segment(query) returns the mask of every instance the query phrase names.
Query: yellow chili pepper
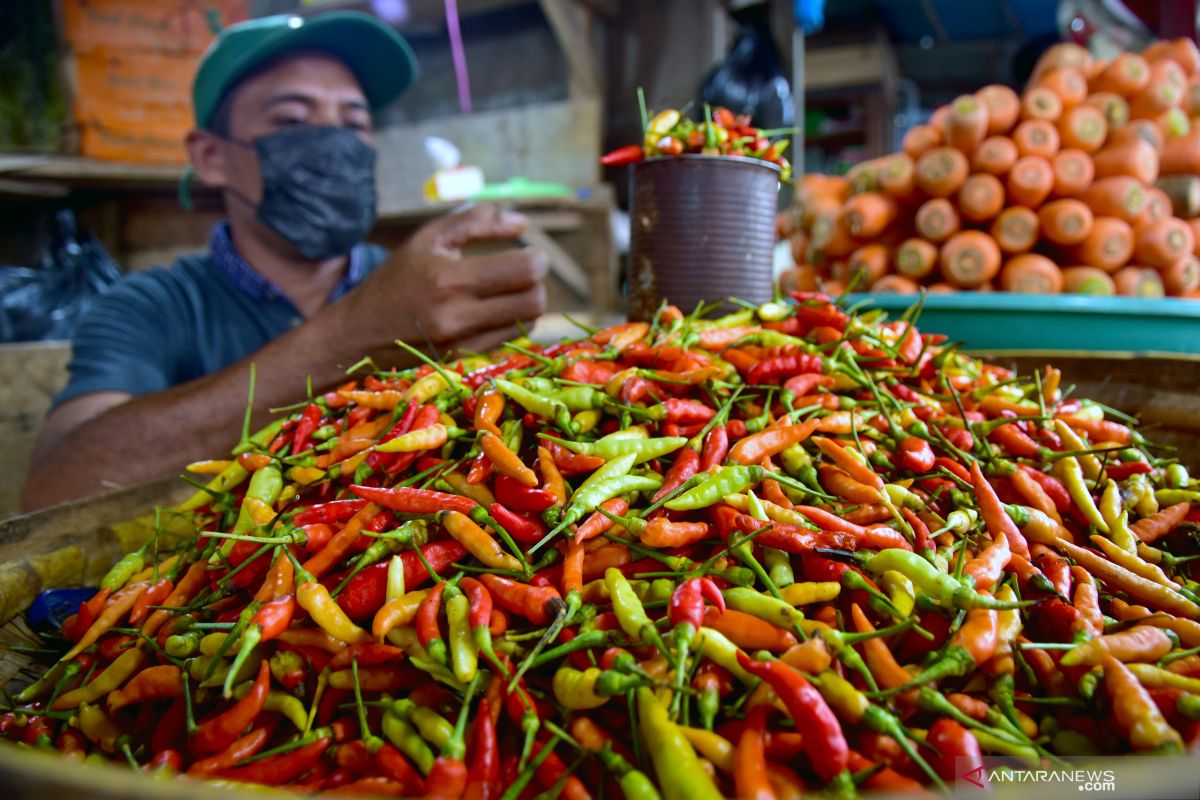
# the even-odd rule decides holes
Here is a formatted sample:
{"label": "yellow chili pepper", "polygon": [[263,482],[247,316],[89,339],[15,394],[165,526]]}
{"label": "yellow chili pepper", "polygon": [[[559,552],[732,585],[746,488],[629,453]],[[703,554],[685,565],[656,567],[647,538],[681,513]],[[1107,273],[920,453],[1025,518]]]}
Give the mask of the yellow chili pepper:
{"label": "yellow chili pepper", "polygon": [[100,707],[83,703],[76,718],[78,728],[85,737],[106,752],[112,753],[116,751],[116,741],[122,734],[121,730]]}
{"label": "yellow chili pepper", "polygon": [[214,495],[220,494],[230,491],[247,478],[249,474],[241,465],[234,461],[206,484],[204,490],[199,490],[189,498],[176,506],[175,510],[179,512],[193,511],[202,506],[211,502]]}
{"label": "yellow chili pepper", "polygon": [[734,745],[726,738],[712,731],[680,725],[676,727],[701,756],[709,760],[715,767],[723,772],[732,772],[734,763]]}
{"label": "yellow chili pepper", "polygon": [[56,711],[67,710],[99,700],[122,685],[147,662],[147,656],[143,651],[135,647],[124,651],[106,668],[88,684],[65,693],[56,698],[51,708]]}
{"label": "yellow chili pepper", "polygon": [[783,600],[794,606],[799,606],[830,601],[838,597],[841,587],[838,582],[828,581],[824,582],[811,582],[795,583],[781,589],[780,593]]}
{"label": "yellow chili pepper", "polygon": [[456,678],[463,683],[469,683],[474,677],[478,668],[478,651],[468,619],[470,608],[470,602],[462,591],[454,587],[452,592],[448,586],[446,593],[445,605],[449,631],[448,638],[452,670]]}
{"label": "yellow chili pepper", "polygon": [[[293,695],[277,690],[273,690],[268,693],[264,706],[265,710],[279,713],[289,720],[298,730],[303,731],[307,723],[308,711],[302,701]],[[252,687],[254,682],[252,680],[243,682],[234,688],[234,697],[240,699],[244,697]]]}
{"label": "yellow chili pepper", "polygon": [[576,413],[572,419],[572,424],[575,429],[577,434],[583,434],[591,431],[598,425],[602,418],[602,411],[598,409],[589,409]]}
{"label": "yellow chili pepper", "polygon": [[489,506],[497,500],[485,484],[471,484],[461,472],[451,471],[442,475],[443,479],[454,489],[455,493],[468,497],[485,507]]}
{"label": "yellow chili pepper", "polygon": [[910,615],[915,606],[915,590],[911,581],[903,574],[895,570],[887,570],[881,575],[879,585],[887,594],[892,603],[902,616],[906,617]]}
{"label": "yellow chili pepper", "polygon": [[222,472],[235,462],[228,460],[214,460],[210,459],[193,462],[186,466],[185,470],[194,474],[211,475],[215,475]]}
{"label": "yellow chili pepper", "polygon": [[610,698],[596,692],[595,685],[602,672],[600,668],[594,667],[581,671],[564,665],[560,667],[554,675],[552,686],[555,697],[561,705],[572,710],[589,710],[607,703]]}
{"label": "yellow chili pepper", "polygon": [[1071,498],[1084,516],[1092,525],[1102,532],[1107,534],[1111,530],[1101,514],[1084,480],[1084,471],[1081,465],[1081,460],[1074,457],[1064,457],[1056,462],[1053,468],[1053,474],[1063,482]]}
{"label": "yellow chili pepper", "polygon": [[414,619],[421,603],[428,594],[428,590],[416,590],[389,601],[376,613],[372,625],[372,633],[378,639],[382,639],[401,627],[410,625]]}
{"label": "yellow chili pepper", "polygon": [[349,644],[370,640],[370,634],[352,622],[331,597],[327,588],[319,583],[307,582],[300,585],[296,591],[297,602],[320,628],[332,636]]}
{"label": "yellow chili pepper", "polygon": [[[1078,436],[1072,428],[1064,421],[1060,419],[1055,419],[1055,429],[1067,449],[1074,450],[1085,450],[1089,448],[1088,444]],[[1095,480],[1101,475],[1102,466],[1095,455],[1088,454],[1072,457],[1077,459],[1083,473],[1088,479]]]}
{"label": "yellow chili pepper", "polygon": [[376,446],[375,451],[383,453],[400,453],[419,452],[440,447],[448,441],[448,429],[443,423],[437,423],[428,427],[409,432]]}
{"label": "yellow chili pepper", "polygon": [[1154,488],[1146,475],[1138,473],[1130,477],[1128,484],[1137,497],[1134,505],[1134,509],[1140,517],[1148,517],[1158,512],[1159,508]]}
{"label": "yellow chili pepper", "polygon": [[1200,679],[1178,674],[1149,663],[1130,663],[1125,665],[1138,679],[1139,683],[1148,688],[1172,688],[1195,694],[1200,694]]}
{"label": "yellow chili pepper", "polygon": [[405,393],[404,397],[407,401],[423,404],[436,397],[450,387],[442,373],[448,376],[457,385],[461,385],[461,378],[454,372],[444,370],[440,372],[434,372],[419,379],[413,383]]}
{"label": "yellow chili pepper", "polygon": [[214,632],[206,635],[201,639],[199,646],[199,650],[202,655],[211,656],[217,654],[228,635],[226,632]]}
{"label": "yellow chili pepper", "polygon": [[1130,554],[1136,553],[1139,541],[1128,525],[1128,512],[1122,508],[1121,512],[1110,524],[1110,539],[1117,547]]}
{"label": "yellow chili pepper", "polygon": [[714,662],[727,670],[745,684],[752,686],[758,683],[759,679],[753,676],[739,665],[737,655],[739,648],[723,634],[711,628],[701,627],[698,632],[698,640],[697,649],[704,657]]}
{"label": "yellow chili pepper", "polygon": [[1113,562],[1142,577],[1177,591],[1181,585],[1170,579],[1159,567],[1140,558],[1138,554],[1122,549],[1115,543],[1097,535],[1093,535],[1090,540],[1110,558]]}
{"label": "yellow chili pepper", "polygon": [[319,468],[308,466],[296,466],[291,468],[286,472],[289,479],[301,485],[306,486],[316,482],[325,476],[325,472]]}

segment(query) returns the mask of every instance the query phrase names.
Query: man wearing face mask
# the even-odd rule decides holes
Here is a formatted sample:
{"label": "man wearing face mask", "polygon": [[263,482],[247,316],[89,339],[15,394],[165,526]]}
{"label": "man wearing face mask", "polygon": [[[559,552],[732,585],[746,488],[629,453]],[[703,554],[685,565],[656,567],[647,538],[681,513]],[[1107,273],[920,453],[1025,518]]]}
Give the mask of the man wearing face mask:
{"label": "man wearing face mask", "polygon": [[193,90],[197,128],[186,137],[191,168],[199,180],[222,191],[227,218],[211,234],[208,252],[179,259],[172,267],[135,274],[97,302],[77,329],[69,382],[46,419],[22,501],[29,509],[172,475],[189,463],[227,450],[243,415],[251,364],[256,367],[256,413],[302,398],[309,376],[316,390],[344,379],[344,368],[369,354],[381,365],[407,367],[413,363],[393,343],[397,339],[445,350],[485,350],[513,337],[544,310],[546,258],[535,251],[512,249],[466,257],[461,249],[474,239],[509,240],[524,228],[523,217],[482,205],[428,224],[392,255],[362,241],[376,218],[372,113],[393,100],[411,84],[417,66],[408,45],[395,31],[367,15],[343,11],[310,18],[268,17],[233,26],[221,32],[200,63]]}

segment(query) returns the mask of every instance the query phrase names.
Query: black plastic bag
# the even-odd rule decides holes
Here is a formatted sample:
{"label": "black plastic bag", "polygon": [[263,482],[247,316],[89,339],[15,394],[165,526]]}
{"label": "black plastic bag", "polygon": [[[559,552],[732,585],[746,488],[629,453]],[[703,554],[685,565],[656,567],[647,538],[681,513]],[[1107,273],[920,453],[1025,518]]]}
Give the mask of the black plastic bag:
{"label": "black plastic bag", "polygon": [[750,114],[754,125],[766,129],[785,128],[794,125],[795,106],[794,99],[781,57],[770,32],[765,16],[761,14],[758,18],[739,23],[738,32],[730,51],[704,82],[701,92],[703,101],[713,106],[723,106],[738,114]]}
{"label": "black plastic bag", "polygon": [[97,241],[90,237],[79,241],[74,214],[69,210],[61,210],[55,214],[55,230],[51,245],[40,267],[0,266],[0,342],[36,341],[71,338],[78,321],[93,300],[122,278],[122,271]]}

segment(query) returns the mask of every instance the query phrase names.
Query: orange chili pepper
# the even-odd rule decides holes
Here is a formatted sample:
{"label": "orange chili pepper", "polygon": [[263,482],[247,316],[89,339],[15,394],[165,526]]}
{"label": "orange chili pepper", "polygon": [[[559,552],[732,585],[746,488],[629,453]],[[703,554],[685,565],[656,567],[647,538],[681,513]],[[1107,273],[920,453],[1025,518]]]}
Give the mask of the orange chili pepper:
{"label": "orange chili pepper", "polygon": [[874,472],[866,462],[853,455],[849,448],[836,441],[823,436],[814,436],[813,440],[825,455],[853,479],[878,491],[884,487],[884,480]]}
{"label": "orange chili pepper", "polygon": [[800,424],[767,429],[741,439],[730,449],[728,458],[738,464],[746,466],[760,463],[764,458],[775,455],[790,446],[804,441],[817,429],[818,421],[814,419]]}
{"label": "orange chili pepper", "polygon": [[[864,658],[872,675],[882,689],[893,689],[908,683],[912,676],[897,661],[885,643],[880,638],[869,638],[862,642]],[[857,631],[861,633],[875,632],[875,628],[856,602],[851,607],[851,615]]]}
{"label": "orange chili pepper", "polygon": [[776,800],[776,794],[769,779],[764,748],[764,733],[769,706],[753,707],[748,713],[734,752],[733,776],[736,796],[744,800]]}
{"label": "orange chili pepper", "polygon": [[491,461],[495,471],[508,476],[529,487],[537,487],[539,482],[536,473],[524,464],[520,459],[503,441],[500,437],[488,431],[483,431],[479,436],[479,443],[482,451]]}
{"label": "orange chili pepper", "polygon": [[552,454],[548,448],[539,445],[537,450],[538,456],[538,468],[541,474],[543,482],[543,488],[555,496],[557,506],[564,506],[567,501],[567,494],[565,480]]}
{"label": "orange chili pepper", "polygon": [[325,574],[348,553],[361,533],[363,526],[379,512],[380,506],[370,502],[351,517],[323,548],[306,561],[303,565],[304,570],[319,578]]}
{"label": "orange chili pepper", "polygon": [[746,650],[767,650],[773,652],[785,651],[797,643],[793,634],[760,618],[747,613],[727,608],[723,612],[712,606],[706,606],[704,616],[704,626],[711,628],[725,635],[735,644]]}
{"label": "orange chili pepper", "polygon": [[573,591],[581,594],[583,589],[583,569],[585,550],[583,543],[575,539],[567,541],[563,563],[562,584],[562,590],[565,595]]}
{"label": "orange chili pepper", "polygon": [[479,396],[473,418],[473,423],[476,430],[489,432],[499,437],[502,433],[496,424],[502,414],[505,407],[505,399],[503,394],[498,391],[488,389]]}
{"label": "orange chili pepper", "polygon": [[818,470],[821,486],[834,495],[855,504],[873,504],[880,501],[881,496],[878,490],[853,478],[848,474],[839,468],[827,465],[821,465]]}
{"label": "orange chili pepper", "polygon": [[107,605],[91,626],[74,646],[62,657],[61,661],[69,661],[85,649],[95,643],[99,638],[128,614],[137,600],[148,588],[149,584],[142,582],[128,585],[112,595]]}

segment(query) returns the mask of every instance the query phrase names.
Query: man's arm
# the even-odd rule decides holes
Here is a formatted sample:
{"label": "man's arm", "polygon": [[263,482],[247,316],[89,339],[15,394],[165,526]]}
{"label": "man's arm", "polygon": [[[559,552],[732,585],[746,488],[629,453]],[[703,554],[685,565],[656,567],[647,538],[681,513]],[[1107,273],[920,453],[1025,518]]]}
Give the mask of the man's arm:
{"label": "man's arm", "polygon": [[219,455],[235,443],[245,409],[251,362],[256,368],[255,410],[261,425],[268,408],[290,404],[303,396],[308,375],[318,389],[333,385],[345,376],[343,369],[368,354],[382,366],[408,367],[413,361],[394,345],[395,338],[418,344],[431,340],[439,349],[484,350],[518,334],[517,323],[531,323],[544,309],[545,297],[541,282],[547,268],[545,257],[531,251],[512,250],[478,257],[461,257],[458,247],[475,238],[505,238],[520,230],[521,221],[499,216],[494,209],[483,207],[428,225],[343,300],[319,310],[307,323],[283,335],[240,362],[208,376],[159,392],[135,397],[119,392],[96,392],[68,400],[47,416],[21,502],[27,510],[168,476],[190,462]]}

